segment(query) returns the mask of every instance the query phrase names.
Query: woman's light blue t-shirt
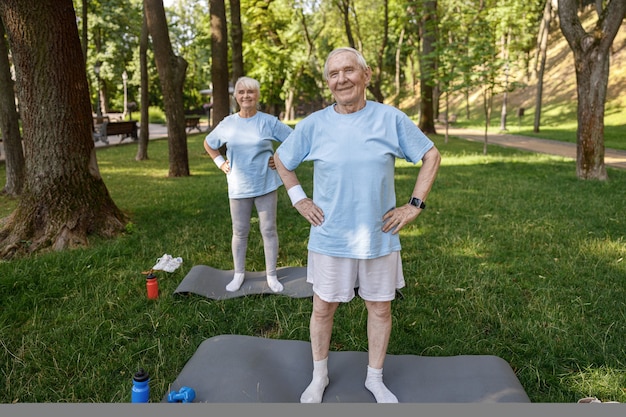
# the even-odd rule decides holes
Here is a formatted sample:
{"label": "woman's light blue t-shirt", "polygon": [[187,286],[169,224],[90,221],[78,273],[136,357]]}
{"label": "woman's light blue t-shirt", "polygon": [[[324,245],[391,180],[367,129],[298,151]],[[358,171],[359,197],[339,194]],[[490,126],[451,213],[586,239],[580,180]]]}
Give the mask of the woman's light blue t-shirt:
{"label": "woman's light blue t-shirt", "polygon": [[242,118],[237,114],[233,114],[223,119],[207,136],[205,140],[209,147],[217,149],[223,145],[227,146],[226,156],[229,161],[231,170],[227,176],[229,198],[234,199],[247,198],[260,196],[278,189],[282,183],[277,172],[268,166],[269,158],[274,154],[273,141],[281,142],[293,131],[290,127],[282,123],[274,116],[258,111],[252,118]]}
{"label": "woman's light blue t-shirt", "polygon": [[325,218],[323,225],[311,227],[308,246],[309,250],[330,256],[369,259],[380,257],[401,249],[399,235],[383,232],[383,215],[396,206],[394,179],[395,158],[400,158],[416,164],[434,144],[405,114],[394,107],[367,100],[366,106],[360,111],[349,114],[339,114],[331,106],[312,114],[296,125],[295,131],[279,146],[276,152],[287,169],[293,171],[302,161],[313,161],[314,167],[313,201],[323,210]]}

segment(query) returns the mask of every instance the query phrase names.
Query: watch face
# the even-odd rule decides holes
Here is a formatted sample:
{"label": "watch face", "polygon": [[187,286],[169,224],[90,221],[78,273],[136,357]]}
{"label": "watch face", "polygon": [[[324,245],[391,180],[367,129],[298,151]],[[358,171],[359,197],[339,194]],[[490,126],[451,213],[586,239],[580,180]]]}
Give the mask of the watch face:
{"label": "watch face", "polygon": [[418,198],[412,197],[409,202],[410,204],[422,209],[426,208],[425,207],[425,203],[422,200]]}

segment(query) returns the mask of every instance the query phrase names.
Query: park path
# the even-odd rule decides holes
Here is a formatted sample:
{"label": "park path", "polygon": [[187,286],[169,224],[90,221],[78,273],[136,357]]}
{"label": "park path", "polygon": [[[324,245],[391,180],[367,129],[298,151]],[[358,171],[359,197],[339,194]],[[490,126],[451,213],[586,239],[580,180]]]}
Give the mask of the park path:
{"label": "park path", "polygon": [[[576,160],[576,144],[572,143],[542,139],[512,134],[504,134],[488,132],[487,139],[487,143],[534,152],[560,156]],[[476,142],[484,143],[484,131],[476,129],[457,128],[448,127],[448,135]],[[626,169],[626,151],[605,148],[605,162],[606,166],[615,168]],[[437,133],[441,135],[445,134],[445,126],[437,126]]]}
{"label": "park path", "polygon": [[[505,134],[488,132],[488,144],[510,147],[528,151],[548,154],[560,156],[576,160],[576,145],[572,143],[528,137],[512,134]],[[484,140],[484,131],[476,129],[472,129],[449,127],[447,133],[451,136],[455,136],[463,139],[482,143]],[[605,164],[610,167],[624,169],[626,169],[626,151],[611,149],[607,148],[605,151]],[[167,126],[160,124],[149,124],[149,140],[167,138]],[[132,140],[128,138],[121,140],[119,136],[113,136],[109,138],[109,145],[99,141],[94,143],[96,147],[114,146],[122,144],[133,144]],[[437,133],[441,135],[445,134],[445,127],[441,126],[437,126]],[[4,152],[2,146],[2,142],[0,142],[0,161],[4,160]],[[206,131],[207,126],[200,125],[202,132]],[[195,130],[189,133],[198,132]]]}
{"label": "park path", "polygon": [[[126,145],[136,143],[130,138],[123,138],[120,136],[110,136],[108,139],[108,144],[101,141],[96,141],[94,144],[96,148],[100,148],[109,146]],[[150,140],[166,138],[168,135],[167,130],[167,126],[163,124],[150,124],[148,128],[149,130],[149,138]],[[0,161],[4,161],[5,157],[3,143],[4,142],[0,141]],[[206,126],[202,125],[200,127],[204,133]],[[189,133],[198,133],[197,129]]]}

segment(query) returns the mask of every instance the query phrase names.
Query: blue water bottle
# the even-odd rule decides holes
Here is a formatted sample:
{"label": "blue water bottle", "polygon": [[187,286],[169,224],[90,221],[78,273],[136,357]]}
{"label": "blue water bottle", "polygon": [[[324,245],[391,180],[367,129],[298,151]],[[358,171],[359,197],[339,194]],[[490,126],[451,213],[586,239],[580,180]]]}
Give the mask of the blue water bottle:
{"label": "blue water bottle", "polygon": [[133,379],[133,385],[131,395],[131,403],[145,403],[149,402],[149,375],[145,372],[143,368],[140,368],[139,371],[134,374]]}

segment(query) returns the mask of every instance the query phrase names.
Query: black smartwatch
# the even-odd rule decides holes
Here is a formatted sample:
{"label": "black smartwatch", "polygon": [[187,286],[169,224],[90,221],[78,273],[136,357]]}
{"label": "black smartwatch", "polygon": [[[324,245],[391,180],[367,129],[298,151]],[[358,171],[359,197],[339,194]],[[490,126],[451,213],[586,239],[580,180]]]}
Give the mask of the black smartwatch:
{"label": "black smartwatch", "polygon": [[415,197],[411,197],[408,203],[416,207],[421,209],[425,209],[426,207],[425,203],[420,199]]}

